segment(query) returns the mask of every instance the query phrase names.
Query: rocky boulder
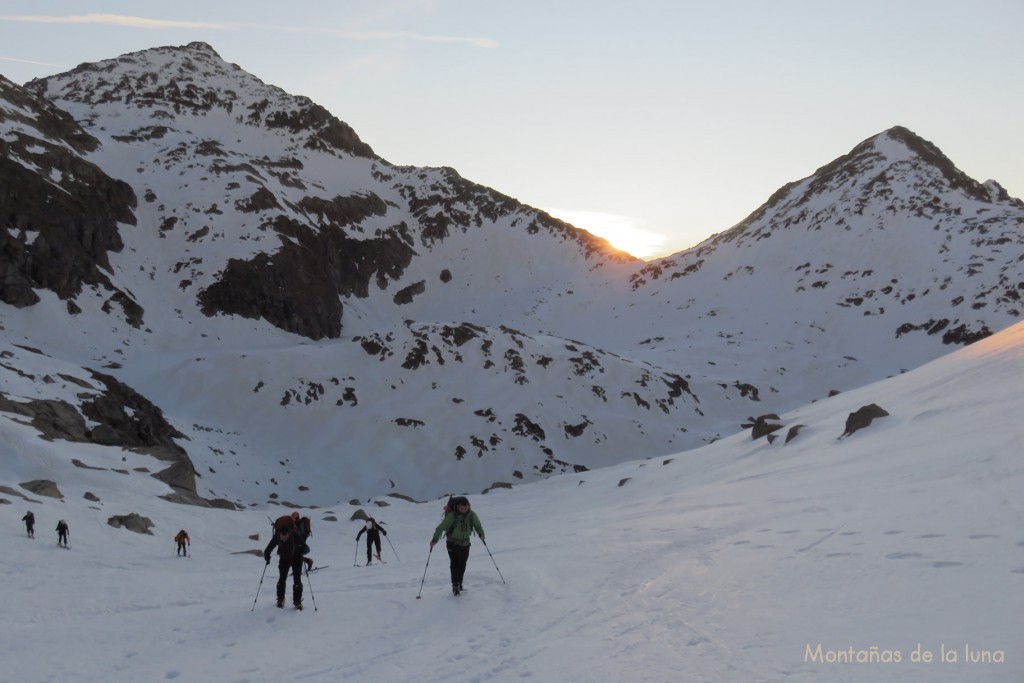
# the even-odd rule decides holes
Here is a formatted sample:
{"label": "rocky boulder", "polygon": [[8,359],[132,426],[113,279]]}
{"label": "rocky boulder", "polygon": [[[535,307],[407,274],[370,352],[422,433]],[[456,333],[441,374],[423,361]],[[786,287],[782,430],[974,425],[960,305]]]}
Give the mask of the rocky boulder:
{"label": "rocky boulder", "polygon": [[110,517],[107,522],[110,526],[117,528],[124,528],[137,533],[149,535],[153,535],[151,530],[154,526],[152,520],[146,517],[141,516],[136,513],[131,513],[127,515],[115,516]]}
{"label": "rocky boulder", "polygon": [[57,486],[55,482],[48,480],[35,480],[19,484],[21,487],[38,495],[52,498],[61,499],[64,497],[62,493]]}

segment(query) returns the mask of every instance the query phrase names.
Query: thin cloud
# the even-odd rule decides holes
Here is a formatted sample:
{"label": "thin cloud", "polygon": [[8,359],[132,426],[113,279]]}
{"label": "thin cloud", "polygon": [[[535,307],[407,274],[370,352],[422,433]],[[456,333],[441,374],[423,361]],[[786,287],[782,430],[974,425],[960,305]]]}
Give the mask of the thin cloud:
{"label": "thin cloud", "polygon": [[293,27],[233,22],[224,23],[169,20],[110,14],[87,14],[62,16],[20,15],[0,15],[0,21],[22,23],[97,24],[146,29],[198,29],[232,31],[248,29],[257,29],[311,35],[324,35],[360,41],[409,40],[423,42],[460,43],[482,48],[494,48],[499,45],[496,41],[483,37],[450,36],[442,35],[424,35],[406,32],[372,31],[350,31],[318,27]]}
{"label": "thin cloud", "polygon": [[87,14],[85,15],[55,16],[25,15],[0,15],[0,21],[27,23],[89,24],[98,24],[122,26],[150,29],[185,28],[193,29],[197,28],[208,29],[231,30],[231,25],[218,23],[152,19],[122,15],[106,14]]}
{"label": "thin cloud", "polygon": [[61,68],[65,68],[66,65],[52,63],[33,60],[21,59],[17,58],[0,56],[0,61],[10,62],[43,66]]}

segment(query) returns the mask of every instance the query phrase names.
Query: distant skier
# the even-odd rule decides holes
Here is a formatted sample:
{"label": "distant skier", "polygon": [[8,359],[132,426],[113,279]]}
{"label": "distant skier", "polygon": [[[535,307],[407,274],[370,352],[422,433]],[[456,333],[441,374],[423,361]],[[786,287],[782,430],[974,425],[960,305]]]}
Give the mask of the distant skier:
{"label": "distant skier", "polygon": [[430,543],[432,549],[444,532],[447,536],[446,545],[450,559],[450,569],[453,593],[458,596],[462,590],[462,584],[469,554],[471,534],[475,532],[484,543],[485,535],[478,516],[471,509],[470,503],[466,497],[460,496],[450,500],[443,520],[436,528]]}
{"label": "distant skier", "polygon": [[182,529],[174,538],[177,545],[177,555],[188,555],[188,550],[186,544],[190,549],[190,538],[186,531]]}
{"label": "distant skier", "polygon": [[372,560],[373,554],[372,549],[375,544],[376,548],[376,558],[383,563],[381,556],[381,542],[380,533],[387,535],[387,531],[380,526],[373,517],[369,517],[365,525],[358,533],[356,538],[357,544],[364,531],[367,535],[366,547],[367,565],[372,564]]}
{"label": "distant skier", "polygon": [[283,609],[288,572],[291,571],[293,582],[293,606],[301,611],[302,607],[303,586],[301,578],[304,554],[308,551],[308,547],[299,531],[295,517],[286,515],[278,518],[273,524],[274,534],[264,552],[265,561],[269,565],[272,551],[276,547],[278,551],[279,563],[279,579],[277,585],[277,606]]}
{"label": "distant skier", "polygon": [[26,529],[28,537],[34,538],[34,525],[35,521],[34,514],[29,510],[24,517],[23,515],[22,521],[26,523]]}
{"label": "distant skier", "polygon": [[68,539],[69,527],[65,520],[60,520],[57,525],[56,530],[58,533],[58,545],[66,547],[68,546]]}

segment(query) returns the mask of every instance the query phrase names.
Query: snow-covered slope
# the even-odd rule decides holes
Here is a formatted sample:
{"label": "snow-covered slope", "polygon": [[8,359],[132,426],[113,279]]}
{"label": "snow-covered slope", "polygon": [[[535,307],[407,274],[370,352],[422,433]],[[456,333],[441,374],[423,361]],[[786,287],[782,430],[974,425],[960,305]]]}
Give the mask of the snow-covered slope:
{"label": "snow-covered slope", "polygon": [[[59,400],[59,416],[85,422],[74,443],[156,449],[151,433],[171,434],[188,459],[171,480],[205,498],[246,506],[274,501],[317,506],[392,493],[423,499],[452,489],[473,491],[697,447],[733,433],[749,421],[909,370],[1019,320],[1024,276],[1024,207],[992,182],[982,185],[965,176],[931,144],[899,126],[882,133],[772,197],[742,223],[681,254],[644,264],[612,250],[605,242],[444,168],[402,168],[379,158],[348,126],[308,99],[291,95],[222,60],[209,45],[194,44],[141,51],[26,84],[0,83],[0,203],[7,217],[0,253],[2,317],[0,392],[39,425]],[[53,379],[62,373],[86,382],[116,403],[131,390],[151,403],[123,402],[120,410],[86,412],[85,399]],[[316,481],[297,475],[296,460],[316,466]]]}
{"label": "snow-covered slope", "polygon": [[[99,446],[83,453],[88,468],[55,465],[65,444],[38,440],[35,430],[4,417],[3,448],[21,455],[0,459],[0,478],[18,481],[38,462],[51,462],[63,499],[4,490],[5,551],[0,558],[0,577],[9,588],[0,640],[6,678],[21,681],[322,681],[618,681],[715,680],[746,681],[1019,681],[1024,674],[1022,502],[1021,401],[1017,378],[1024,370],[1024,325],[1019,325],[908,373],[782,414],[780,424],[803,427],[789,443],[739,434],[687,453],[632,462],[471,497],[486,530],[488,546],[473,542],[463,596],[450,595],[443,547],[428,553],[427,541],[440,516],[440,501],[415,504],[395,499],[387,507],[345,505],[313,510],[313,558],[323,567],[308,578],[304,613],[273,607],[276,564],[262,577],[263,561],[250,553],[266,543],[267,510],[225,511],[155,501],[160,483],[134,473],[147,459],[130,453],[113,463]],[[361,508],[386,522],[385,564],[354,568],[364,552],[354,541],[361,523],[348,518]],[[890,413],[842,440],[848,414],[873,403]],[[111,527],[108,518],[136,512],[151,519],[152,536]],[[172,537],[182,527],[192,536],[191,558],[176,558]],[[37,516],[37,539],[26,539],[17,520],[30,508]],[[70,550],[55,547],[57,519],[70,522]],[[317,478],[315,460],[289,462],[300,478]],[[263,490],[250,480],[252,499]]]}

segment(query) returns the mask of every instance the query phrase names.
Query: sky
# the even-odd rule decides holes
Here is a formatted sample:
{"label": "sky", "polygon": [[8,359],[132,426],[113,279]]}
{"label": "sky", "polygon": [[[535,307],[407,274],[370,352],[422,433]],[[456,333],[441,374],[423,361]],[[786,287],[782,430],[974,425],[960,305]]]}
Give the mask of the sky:
{"label": "sky", "polygon": [[1013,196],[1024,197],[1024,90],[1022,86],[1024,4],[1016,0],[913,0],[843,3],[812,0],[701,2],[676,0],[633,3],[596,1],[490,3],[471,0],[412,0],[213,3],[184,0],[174,3],[6,0],[0,9],[0,73],[18,83],[150,47],[206,41],[226,60],[295,95],[306,95],[347,123],[383,158],[398,165],[450,166],[466,177],[601,235],[637,257],[652,257],[681,251],[741,221],[784,184],[806,177],[865,139],[898,124],[934,143],[972,178],[998,180]]}
{"label": "sky", "polygon": [[[813,403],[780,416],[784,426],[804,425],[793,441],[753,439],[745,431],[689,453],[632,462],[468,497],[483,526],[487,545],[473,537],[462,595],[451,595],[445,546],[427,547],[441,514],[442,500],[354,505],[338,500],[304,512],[312,517],[311,557],[320,569],[305,577],[303,612],[292,609],[290,580],[284,609],[275,608],[276,558],[267,566],[258,554],[267,545],[269,519],[289,510],[271,504],[237,512],[174,504],[158,499],[168,487],[147,473],[161,466],[147,455],[94,445],[40,440],[31,424],[0,413],[0,481],[5,482],[0,509],[0,581],[5,587],[0,644],[5,680],[33,683],[224,682],[393,683],[561,681],[568,683],[697,681],[881,683],[1019,682],[1024,674],[1024,562],[1021,374],[1024,370],[1024,323],[900,376]],[[370,511],[387,529],[380,561],[366,567],[355,511]],[[847,414],[875,402],[890,413],[840,441]],[[108,519],[133,512],[150,519],[151,536],[113,527]],[[18,483],[41,476],[57,481],[62,499],[36,495]],[[177,557],[173,538],[181,528],[190,534],[189,556]],[[55,527],[60,518],[69,522],[69,548],[58,548]],[[35,538],[29,539],[20,520],[30,509],[36,517]],[[33,378],[24,373],[10,380],[30,392]],[[315,458],[291,463],[313,476]]]}

